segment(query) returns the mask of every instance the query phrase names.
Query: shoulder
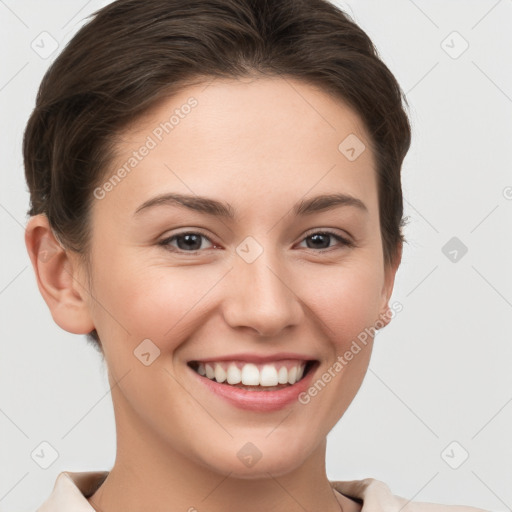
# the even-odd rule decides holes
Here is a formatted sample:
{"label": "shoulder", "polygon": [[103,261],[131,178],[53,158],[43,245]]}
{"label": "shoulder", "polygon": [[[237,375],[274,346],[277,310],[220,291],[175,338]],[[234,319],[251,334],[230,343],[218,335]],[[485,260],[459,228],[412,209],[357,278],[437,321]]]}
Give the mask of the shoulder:
{"label": "shoulder", "polygon": [[373,478],[367,478],[362,480],[340,481],[331,481],[331,486],[346,497],[353,498],[362,503],[360,512],[443,512],[490,512],[483,509],[464,505],[448,505],[428,502],[412,501],[392,493],[388,485],[381,481]]}

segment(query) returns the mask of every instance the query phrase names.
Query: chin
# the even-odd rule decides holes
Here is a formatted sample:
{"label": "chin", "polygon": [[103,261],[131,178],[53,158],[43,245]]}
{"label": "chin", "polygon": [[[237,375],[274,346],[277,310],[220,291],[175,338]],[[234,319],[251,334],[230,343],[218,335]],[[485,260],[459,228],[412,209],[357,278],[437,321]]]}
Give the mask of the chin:
{"label": "chin", "polygon": [[[222,453],[216,454],[209,450],[209,458],[201,457],[202,464],[216,472],[225,475],[229,474],[230,478],[236,478],[244,480],[269,479],[269,474],[276,477],[285,475],[293,471],[305,463],[307,457],[305,449],[300,447],[285,449],[271,446],[267,439],[266,447],[259,450],[255,447],[257,442],[253,445],[249,442],[233,450],[232,446]],[[263,440],[260,445],[264,444]]]}

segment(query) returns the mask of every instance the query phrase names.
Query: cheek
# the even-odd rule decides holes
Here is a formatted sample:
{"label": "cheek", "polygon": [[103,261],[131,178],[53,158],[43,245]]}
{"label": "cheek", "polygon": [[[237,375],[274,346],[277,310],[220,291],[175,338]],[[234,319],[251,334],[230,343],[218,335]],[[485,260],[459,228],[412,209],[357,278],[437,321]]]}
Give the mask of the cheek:
{"label": "cheek", "polygon": [[208,293],[225,273],[225,269],[194,266],[173,267],[160,263],[141,266],[140,262],[123,261],[119,260],[96,269],[94,293],[99,304],[95,304],[95,321],[99,334],[104,333],[110,344],[122,344],[122,348],[130,347],[131,351],[145,339],[150,339],[164,352],[171,351],[203,321],[205,308],[208,304]]}
{"label": "cheek", "polygon": [[[117,253],[117,257],[100,259],[102,265],[96,265],[94,293],[97,303],[95,308],[95,324],[99,333],[115,345],[122,344],[119,349],[129,347],[131,352],[145,339],[150,339],[164,352],[171,352],[185,339],[201,327],[212,308],[222,307],[222,299],[232,294],[240,294],[233,276],[227,276],[231,265],[189,265],[173,266],[161,261],[141,265],[140,258],[123,258]],[[376,261],[369,258],[346,258],[338,264],[309,263],[286,273],[283,280],[294,295],[294,299],[304,305],[303,325],[299,329],[315,328],[339,352],[366,328],[373,325],[378,317],[383,276]],[[223,276],[228,278],[222,283]]]}
{"label": "cheek", "polygon": [[327,338],[337,345],[337,349],[341,350],[361,333],[365,328],[373,326],[378,317],[380,306],[383,277],[376,264],[366,265],[350,265],[328,268],[311,276],[309,280],[303,280],[301,288],[302,297],[312,311],[313,315],[313,322],[317,321]]}

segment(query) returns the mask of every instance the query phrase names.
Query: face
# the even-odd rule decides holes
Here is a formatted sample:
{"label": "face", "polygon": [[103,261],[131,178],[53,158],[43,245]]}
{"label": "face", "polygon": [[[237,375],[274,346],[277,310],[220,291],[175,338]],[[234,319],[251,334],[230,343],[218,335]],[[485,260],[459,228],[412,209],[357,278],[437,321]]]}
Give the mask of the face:
{"label": "face", "polygon": [[[360,335],[385,315],[396,269],[384,269],[374,158],[361,119],[341,102],[311,86],[292,79],[266,78],[251,80],[223,80],[190,87],[158,105],[121,136],[115,161],[92,207],[91,295],[85,297],[87,311],[102,341],[109,372],[119,437],[133,433],[213,470],[253,479],[268,472],[279,475],[298,467],[317,452],[358,391],[367,369],[373,340],[370,335],[363,344]],[[311,199],[325,195],[345,197],[344,201],[332,202]],[[182,200],[152,200],[170,194],[188,196]],[[242,380],[258,388],[239,389],[234,383]],[[223,378],[223,370],[232,383],[215,383],[210,377]],[[251,465],[247,456],[260,460]]]}

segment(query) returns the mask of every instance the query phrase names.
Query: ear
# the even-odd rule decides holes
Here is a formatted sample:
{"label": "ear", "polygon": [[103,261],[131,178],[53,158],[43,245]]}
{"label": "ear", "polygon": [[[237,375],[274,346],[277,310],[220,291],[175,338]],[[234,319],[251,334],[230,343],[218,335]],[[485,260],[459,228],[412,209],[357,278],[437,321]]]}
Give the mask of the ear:
{"label": "ear", "polygon": [[394,315],[390,314],[389,301],[393,291],[396,273],[401,262],[403,246],[400,242],[395,260],[385,267],[385,273],[384,284],[382,290],[382,303],[378,323],[382,326],[378,328],[386,327],[389,323]]}
{"label": "ear", "polygon": [[86,334],[94,329],[87,302],[89,292],[84,277],[82,277],[83,271],[80,267],[78,258],[65,250],[54,235],[47,218],[43,213],[30,218],[25,229],[25,243],[35,274],[39,290],[49,308],[54,321],[63,329],[69,332],[77,334]]}

